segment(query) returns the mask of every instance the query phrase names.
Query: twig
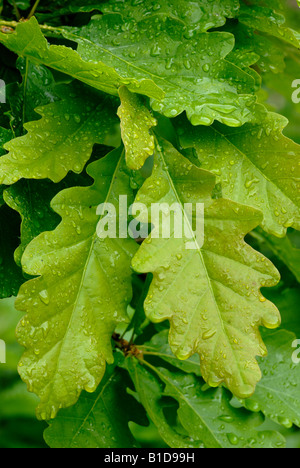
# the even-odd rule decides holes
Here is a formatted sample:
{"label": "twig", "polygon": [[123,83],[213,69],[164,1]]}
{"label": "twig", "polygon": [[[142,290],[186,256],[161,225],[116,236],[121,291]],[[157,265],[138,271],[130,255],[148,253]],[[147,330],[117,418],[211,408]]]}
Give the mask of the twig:
{"label": "twig", "polygon": [[121,350],[126,357],[129,356],[134,356],[138,358],[142,358],[143,354],[141,350],[136,346],[132,343],[130,343],[127,341],[121,338],[119,334],[114,333],[112,337],[112,338],[115,342],[117,347]]}
{"label": "twig", "polygon": [[40,0],[36,0],[36,1],[29,14],[28,19],[29,19],[33,16],[34,16],[36,10],[40,2]]}

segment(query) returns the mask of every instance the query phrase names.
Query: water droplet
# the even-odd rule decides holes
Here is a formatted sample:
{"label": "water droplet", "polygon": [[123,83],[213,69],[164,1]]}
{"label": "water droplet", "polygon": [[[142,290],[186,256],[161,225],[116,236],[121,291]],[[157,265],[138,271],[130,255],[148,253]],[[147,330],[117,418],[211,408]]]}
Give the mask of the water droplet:
{"label": "water droplet", "polygon": [[231,445],[237,445],[238,443],[238,438],[235,434],[231,433],[230,433],[226,435],[228,436],[227,437]]}
{"label": "water droplet", "polygon": [[48,305],[50,301],[50,299],[49,294],[47,290],[42,290],[44,291],[39,292],[39,296],[42,302],[46,305]]}

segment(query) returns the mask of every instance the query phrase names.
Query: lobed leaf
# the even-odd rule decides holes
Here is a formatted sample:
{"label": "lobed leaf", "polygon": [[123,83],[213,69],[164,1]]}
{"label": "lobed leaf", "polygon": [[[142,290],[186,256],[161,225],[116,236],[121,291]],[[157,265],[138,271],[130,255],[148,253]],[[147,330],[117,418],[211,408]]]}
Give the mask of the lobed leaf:
{"label": "lobed leaf", "polygon": [[[279,311],[261,295],[260,288],[275,285],[279,279],[278,272],[267,259],[244,243],[244,236],[261,222],[261,214],[252,208],[236,204],[226,199],[211,200],[211,194],[216,181],[211,174],[195,167],[167,142],[160,139],[155,152],[155,163],[152,175],[144,184],[135,200],[144,203],[148,208],[153,203],[178,203],[185,217],[184,203],[204,203],[205,233],[203,247],[195,240],[196,248],[192,250],[186,248],[193,230],[190,224],[188,232],[178,239],[172,224],[170,237],[164,238],[150,235],[142,245],[133,260],[133,269],[140,273],[152,272],[154,277],[145,304],[145,313],[151,321],[158,322],[168,319],[171,325],[169,341],[173,352],[180,359],[184,360],[196,352],[200,355],[202,376],[213,387],[224,382],[234,394],[248,396],[252,394],[261,375],[255,356],[264,355],[266,351],[258,330],[260,325],[275,329],[280,323]],[[143,213],[138,221],[145,221]]]}
{"label": "lobed leaf", "polygon": [[149,17],[137,22],[128,21],[119,14],[108,14],[94,17],[88,25],[81,28],[65,28],[59,31],[67,38],[78,43],[77,51],[61,46],[49,45],[43,36],[35,19],[19,24],[13,34],[0,33],[0,42],[19,55],[31,58],[38,62],[68,74],[100,90],[116,95],[120,86],[126,85],[130,91],[140,93],[152,98],[152,108],[169,117],[174,117],[185,111],[193,124],[209,125],[216,119],[228,125],[239,126],[252,118],[253,104],[256,98],[252,95],[255,88],[253,73],[245,71],[238,63],[230,63],[226,58],[234,46],[234,38],[231,34],[223,32],[197,33],[193,40],[183,37],[186,30],[181,21],[167,17],[164,22],[155,21],[160,17]]}
{"label": "lobed leaf", "polygon": [[[69,47],[53,45],[49,45],[42,33],[39,24],[34,16],[28,21],[19,23],[14,33],[6,33],[0,32],[0,41],[8,48],[20,56],[29,58],[35,62],[43,64],[53,69],[71,76],[97,89],[117,96],[119,87],[125,84],[131,91],[141,93],[158,99],[163,97],[163,91],[155,85],[153,81],[149,79],[140,79],[124,77],[120,76],[113,68],[96,59],[96,57],[91,60],[90,57],[85,60],[74,50]],[[65,33],[65,30],[58,29],[57,32]]]}
{"label": "lobed leaf", "polygon": [[111,13],[116,12],[121,14],[124,18],[138,21],[153,15],[159,15],[162,20],[164,17],[173,18],[182,22],[187,26],[186,35],[191,37],[195,31],[205,32],[209,29],[219,27],[225,24],[227,18],[234,18],[239,10],[240,6],[238,0],[217,0],[213,2],[206,0],[187,1],[177,0],[158,2],[154,0],[144,0],[140,2],[132,1],[130,5],[127,0],[113,0],[100,6],[102,13]]}
{"label": "lobed leaf", "polygon": [[300,167],[299,162],[300,146],[290,140],[281,133],[288,122],[284,117],[273,113],[262,113],[255,123],[249,123],[237,130],[217,124],[208,128],[202,127],[195,128],[183,122],[179,124],[180,141],[184,148],[195,148],[201,167],[214,173],[217,177],[217,181],[221,183],[223,196],[236,202],[251,206],[263,212],[263,220],[261,225],[267,232],[283,238],[289,226],[300,230]]}
{"label": "lobed leaf", "polygon": [[278,239],[277,237],[270,235],[266,233],[263,230],[259,229],[257,231],[252,233],[252,234],[261,244],[265,244],[288,268],[293,274],[296,278],[300,284],[300,249],[294,246],[288,234],[282,239]]}
{"label": "lobed leaf", "polygon": [[170,425],[164,411],[164,407],[161,402],[163,391],[163,387],[162,382],[141,366],[139,362],[135,359],[127,359],[125,362],[125,367],[128,371],[133,382],[137,395],[138,399],[144,407],[150,420],[154,423],[162,439],[172,448],[202,448],[202,441],[194,440],[188,434],[182,434]]}
{"label": "lobed leaf", "polygon": [[16,137],[24,135],[24,124],[33,120],[37,120],[40,116],[34,111],[37,108],[59,100],[56,90],[55,82],[51,71],[42,65],[32,63],[28,58],[18,58],[16,66],[22,77],[22,83],[13,83],[7,86],[7,96],[10,107],[8,114],[10,118],[10,124]]}
{"label": "lobed leaf", "polygon": [[[140,399],[146,406],[151,408],[150,417],[157,426],[161,435],[170,446],[177,448],[176,439],[172,439],[171,430],[175,430],[169,425],[169,432],[163,430],[160,421],[159,415],[164,405],[156,400],[159,395],[150,397],[149,386],[160,389],[161,396],[171,397],[179,403],[178,418],[182,426],[182,434],[187,433],[191,441],[187,444],[179,447],[218,448],[274,448],[283,447],[285,443],[284,439],[279,433],[257,430],[263,422],[263,416],[255,415],[242,410],[233,408],[230,404],[230,394],[223,388],[202,391],[203,381],[192,374],[172,373],[163,368],[155,368],[143,361],[143,365],[136,360],[127,360],[127,366],[134,383]],[[145,394],[149,395],[145,400]],[[148,371],[153,370],[153,374]],[[165,388],[161,386],[162,382]]]}
{"label": "lobed leaf", "polygon": [[[234,47],[234,37],[226,32],[198,33],[192,38],[185,39],[186,27],[178,20],[166,16],[161,23],[159,13],[139,20],[126,20],[118,13],[94,16],[89,24],[81,28],[71,28],[62,32],[65,37],[78,43],[77,53],[85,60],[101,61],[118,72],[128,81],[135,77],[140,80],[151,80],[163,92],[159,98],[150,94],[152,108],[168,117],[174,117],[186,111],[189,118],[194,125],[210,125],[215,119],[231,126],[238,126],[252,118],[253,104],[256,98],[252,95],[255,88],[252,72],[245,71],[240,64],[228,62],[227,57]],[[146,94],[141,87],[139,93]]]}
{"label": "lobed leaf", "polygon": [[15,261],[21,267],[21,258],[28,244],[36,237],[44,231],[51,231],[59,224],[60,218],[50,207],[50,202],[54,196],[59,192],[58,187],[52,185],[47,181],[43,181],[37,185],[36,181],[32,181],[22,180],[10,187],[4,191],[4,199],[6,204],[11,208],[20,213],[22,219],[21,230],[21,242],[15,253]]}
{"label": "lobed leaf", "polygon": [[45,439],[48,445],[52,448],[130,448],[137,447],[137,443],[133,437],[128,426],[130,421],[144,421],[140,416],[142,408],[127,391],[129,377],[119,368],[113,365],[108,367],[105,375],[95,393],[91,394],[84,392],[75,406],[62,411],[45,432]]}
{"label": "lobed leaf", "polygon": [[269,354],[268,358],[264,360],[260,360],[260,364],[263,375],[262,380],[258,383],[255,393],[250,399],[244,400],[243,404],[248,409],[252,411],[262,411],[267,417],[284,426],[289,428],[294,424],[300,427],[300,413],[299,396],[300,374],[297,370],[297,364],[293,363],[292,359],[292,355],[295,350],[292,343],[297,339],[294,334],[284,330],[273,332],[265,335],[265,342],[268,348]]}
{"label": "lobed leaf", "polygon": [[250,7],[242,4],[238,16],[239,21],[253,29],[276,37],[285,41],[297,48],[300,46],[300,33],[290,28],[285,26],[285,19],[283,15],[272,10],[272,9],[254,5]]}
{"label": "lobed leaf", "polygon": [[7,185],[13,184],[22,178],[35,179],[49,179],[55,182],[61,181],[71,169],[74,173],[81,173],[92,152],[95,143],[104,144],[110,140],[118,121],[111,103],[88,89],[75,85],[62,86],[58,91],[61,97],[60,101],[49,104],[36,110],[42,115],[42,119],[24,125],[28,133],[7,143],[4,148],[9,152],[0,159],[0,182]]}
{"label": "lobed leaf", "polygon": [[130,201],[131,194],[129,173],[127,173],[122,149],[118,149],[104,158],[90,166],[88,172],[95,180],[94,186],[68,189],[56,196],[52,203],[52,209],[62,217],[62,221],[55,231],[42,233],[27,247],[22,260],[24,271],[28,274],[39,277],[27,282],[21,289],[15,306],[27,314],[18,326],[18,341],[27,348],[19,365],[19,371],[28,388],[39,396],[41,400],[37,410],[38,416],[43,419],[54,418],[58,409],[75,404],[82,390],[94,393],[105,372],[105,362],[112,363],[111,336],[118,323],[128,320],[126,311],[131,299],[131,259],[136,249],[133,239],[100,239],[97,235],[97,225],[100,217],[95,213],[99,204],[109,202],[116,205],[119,194],[127,194]]}

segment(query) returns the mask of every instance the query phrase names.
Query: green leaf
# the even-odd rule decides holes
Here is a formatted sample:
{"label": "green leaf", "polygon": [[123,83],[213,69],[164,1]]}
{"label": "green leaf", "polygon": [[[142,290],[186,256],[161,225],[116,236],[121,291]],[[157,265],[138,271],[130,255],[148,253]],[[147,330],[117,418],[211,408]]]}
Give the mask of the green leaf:
{"label": "green leaf", "polygon": [[27,245],[37,236],[44,231],[51,231],[59,224],[60,218],[50,207],[50,202],[54,196],[58,193],[57,187],[50,184],[49,181],[42,181],[37,183],[37,181],[28,181],[22,180],[4,191],[4,198],[7,205],[20,213],[22,219],[21,232],[21,243],[15,253],[15,261],[21,267],[21,259]]}
{"label": "green leaf", "polygon": [[[235,48],[228,58],[232,61],[232,54],[236,54],[240,57],[246,56],[253,58],[251,65],[256,63],[260,73],[272,72],[276,74],[285,71],[285,58],[287,54],[287,51],[271,38],[257,34],[257,32],[246,26],[240,23],[233,23],[228,28],[230,33],[234,34],[236,41]],[[259,89],[261,85],[261,78],[258,74],[260,81],[258,85]]]}
{"label": "green leaf", "polygon": [[[226,56],[231,52],[234,46],[234,37],[226,32],[198,33],[193,41],[184,38],[185,26],[179,21],[168,17],[163,24],[154,16],[131,25],[118,14],[107,15],[94,17],[89,25],[79,28],[64,29],[60,31],[66,38],[78,43],[77,52],[65,47],[53,45],[49,47],[41,32],[35,19],[19,24],[14,34],[0,34],[0,42],[19,55],[28,57],[72,76],[103,91],[116,95],[121,85],[126,85],[130,91],[146,95],[152,98],[152,108],[169,117],[174,117],[185,111],[193,124],[202,124],[209,125],[216,119],[228,125],[238,126],[252,118],[253,105],[255,97],[248,93],[253,93],[255,86],[252,72],[247,73],[236,63],[232,64],[226,60]],[[128,26],[132,30],[129,36],[127,30]],[[35,37],[35,41],[29,41],[29,37]]]}
{"label": "green leaf", "polygon": [[271,235],[269,235],[260,229],[255,232],[251,234],[264,244],[266,244],[274,253],[289,269],[294,275],[300,284],[300,249],[295,247],[292,242],[288,234],[285,238],[279,239]]}
{"label": "green leaf", "polygon": [[[43,64],[48,66],[55,70],[65,73],[97,89],[117,96],[119,87],[125,84],[131,92],[138,92],[159,99],[163,97],[163,91],[155,85],[151,79],[122,77],[111,67],[96,59],[96,57],[91,62],[90,57],[85,59],[80,56],[76,51],[68,47],[53,45],[49,45],[42,33],[35,17],[32,17],[29,21],[19,23],[14,33],[6,33],[0,32],[0,40],[6,47],[22,57],[31,58],[34,62]],[[54,29],[53,30],[64,34],[65,30]],[[52,31],[51,27],[45,27],[46,30]]]}
{"label": "green leaf", "polygon": [[298,48],[300,47],[300,33],[285,26],[285,20],[284,16],[270,9],[259,6],[251,6],[241,5],[240,12],[238,18],[240,22],[254,29],[259,31],[281,39]]}
{"label": "green leaf", "polygon": [[132,396],[127,393],[127,388],[129,385],[129,379],[127,374],[119,368],[114,365],[108,367],[105,375],[95,393],[91,394],[84,392],[75,406],[71,408],[61,411],[55,420],[51,423],[49,428],[45,432],[45,439],[48,445],[52,448],[131,448],[138,446],[130,431],[128,425],[130,421],[140,420],[140,416],[141,408]]}
{"label": "green leaf", "polygon": [[58,91],[61,97],[61,101],[53,103],[41,108],[36,109],[43,119],[25,124],[25,128],[29,132],[24,136],[11,141],[4,147],[10,152],[0,159],[0,182],[7,185],[13,184],[22,178],[35,179],[43,179],[47,178],[55,182],[62,180],[70,170],[76,173],[80,173],[91,156],[92,150],[95,143],[104,144],[110,140],[118,121],[114,111],[113,104],[102,96],[84,87],[75,85],[62,86]]}
{"label": "green leaf", "polygon": [[144,407],[150,420],[153,422],[163,440],[172,448],[202,448],[202,442],[195,440],[184,434],[179,433],[176,429],[171,426],[164,412],[164,407],[161,402],[163,391],[163,386],[161,382],[145,368],[141,366],[139,362],[135,359],[128,358],[125,362],[125,367],[128,371],[134,384],[138,400]]}
{"label": "green leaf", "polygon": [[268,299],[275,303],[281,313],[282,317],[282,323],[281,327],[288,330],[294,332],[298,336],[300,336],[300,318],[299,314],[300,292],[299,288],[288,288],[283,290],[275,291],[270,290],[267,295]]}
{"label": "green leaf", "polygon": [[[240,64],[228,62],[227,57],[234,47],[234,36],[225,32],[198,33],[196,24],[194,27],[196,31],[193,40],[185,38],[186,28],[181,21],[163,16],[163,22],[158,14],[135,21],[125,20],[120,14],[109,14],[102,16],[95,16],[88,25],[81,28],[72,28],[62,32],[65,37],[78,43],[78,52],[84,61],[91,57],[112,67],[130,81],[133,76],[141,80],[149,79],[161,89],[164,95],[158,99],[150,93],[152,108],[168,117],[174,117],[186,111],[189,118],[194,125],[202,124],[210,125],[215,119],[231,126],[239,126],[250,119],[255,98],[249,94],[254,92],[255,86],[252,72],[247,73]],[[141,87],[139,93],[146,94]]]}
{"label": "green leaf", "polygon": [[118,115],[121,121],[122,140],[125,146],[126,154],[126,160],[127,164],[130,169],[139,170],[144,164],[147,158],[153,154],[154,148],[154,136],[150,134],[150,129],[158,124],[156,120],[142,102],[139,96],[130,92],[126,87],[121,87],[119,93],[121,101],[121,105],[118,111]]}
{"label": "green leaf", "polygon": [[140,273],[153,272],[154,278],[145,305],[145,313],[151,321],[158,322],[168,319],[171,323],[170,344],[173,352],[180,359],[184,360],[196,352],[200,355],[202,376],[212,386],[216,386],[224,382],[234,394],[249,396],[254,392],[255,386],[261,375],[255,356],[266,354],[258,329],[261,324],[269,328],[275,328],[280,324],[279,311],[261,295],[260,288],[275,285],[279,279],[278,272],[265,257],[251,249],[244,241],[244,236],[261,221],[261,214],[252,208],[236,204],[224,199],[212,200],[210,195],[215,185],[215,179],[211,174],[195,167],[172,147],[169,143],[160,140],[156,150],[153,174],[145,183],[139,192],[136,200],[150,207],[152,203],[167,203],[169,207],[174,203],[178,203],[183,213],[185,203],[204,203],[205,228],[204,245],[200,246],[197,239],[194,250],[188,249],[193,228],[188,224],[188,232],[180,238],[176,237],[174,226],[171,226],[171,236],[167,238],[156,238],[151,235],[141,246],[133,261],[133,268]]}
{"label": "green leaf", "polygon": [[109,202],[116,205],[117,218],[119,217],[117,201],[119,194],[127,194],[131,199],[130,178],[126,171],[123,151],[119,149],[90,166],[88,173],[95,179],[94,186],[68,189],[62,192],[53,200],[52,207],[62,218],[62,222],[55,231],[43,233],[28,246],[23,256],[22,262],[25,273],[39,277],[26,283],[21,289],[15,306],[27,314],[19,324],[17,333],[19,342],[27,348],[20,363],[19,371],[23,380],[27,383],[29,390],[34,392],[42,399],[37,410],[38,416],[43,419],[54,418],[59,408],[71,406],[76,403],[82,389],[91,392],[95,391],[105,371],[105,362],[112,363],[111,336],[117,324],[128,320],[126,311],[131,299],[131,259],[136,249],[136,243],[131,239],[100,239],[97,235],[97,226],[99,219],[96,211],[99,204]]}
{"label": "green leaf", "polygon": [[[162,396],[171,397],[179,403],[178,416],[180,422],[190,439],[189,447],[210,448],[269,448],[284,447],[285,441],[279,433],[256,430],[263,422],[263,417],[259,415],[254,415],[242,410],[233,408],[230,404],[231,395],[224,389],[202,391],[203,381],[192,374],[172,373],[163,368],[156,368],[143,361],[143,366],[136,360],[127,364],[138,393],[140,399],[147,408],[151,406],[152,411],[149,415],[160,430],[160,420],[159,415],[160,407],[159,402],[144,401],[143,394],[149,393],[149,386],[160,389]],[[171,443],[168,435],[163,438],[171,447],[178,447]],[[152,369],[154,376],[149,372],[147,368]],[[165,386],[163,391],[160,382]],[[164,436],[163,430],[159,433]]]}
{"label": "green leaf", "polygon": [[22,76],[22,83],[13,83],[7,86],[7,96],[11,110],[9,113],[12,128],[15,136],[20,136],[24,134],[23,124],[33,120],[37,120],[39,116],[35,111],[36,108],[58,100],[60,100],[55,91],[55,84],[52,73],[45,67],[41,65],[32,63],[29,59],[18,58],[17,63],[17,68],[20,72]]}
{"label": "green leaf", "polygon": [[282,132],[288,121],[282,116],[272,113],[262,113],[256,123],[246,124],[240,129],[233,129],[217,124],[208,128],[204,127],[193,127],[183,121],[178,124],[181,143],[184,148],[195,148],[201,167],[214,173],[217,177],[217,181],[221,183],[223,196],[236,202],[251,206],[262,211],[264,216],[261,226],[268,232],[277,236],[283,237],[290,226],[300,230],[300,168],[299,164],[300,146],[284,136]]}
{"label": "green leaf", "polygon": [[59,223],[60,217],[53,210],[50,205],[51,200],[61,191],[67,188],[79,185],[81,186],[90,185],[91,179],[84,173],[80,175],[70,174],[59,184],[54,184],[47,180],[38,181],[34,180],[21,180],[4,191],[4,197],[5,203],[20,214],[22,219],[21,228],[21,242],[15,253],[15,261],[21,267],[21,258],[28,244],[36,237],[44,231],[50,231],[55,229]]}
{"label": "green leaf", "polygon": [[47,5],[43,5],[43,11],[49,10],[49,13],[43,12],[38,13],[38,18],[43,21],[54,17],[69,14],[77,13],[90,12],[94,10],[100,10],[101,4],[106,0],[73,0],[69,3],[64,0],[55,0],[55,6],[53,5],[54,1],[50,0]]}
{"label": "green leaf", "polygon": [[252,411],[261,411],[268,417],[280,424],[286,427],[290,427],[294,424],[300,427],[300,404],[299,393],[300,377],[299,366],[292,363],[292,355],[295,350],[292,343],[297,339],[294,334],[283,330],[278,331],[266,334],[265,339],[269,354],[267,359],[259,360],[263,374],[263,378],[258,384],[255,392],[253,396],[243,402],[246,408]]}
{"label": "green leaf", "polygon": [[209,29],[221,26],[225,24],[227,18],[234,18],[239,10],[240,6],[238,0],[217,0],[213,2],[209,0],[184,1],[180,0],[174,0],[171,2],[161,2],[159,3],[154,0],[145,0],[141,2],[136,2],[131,5],[135,7],[133,9],[126,0],[113,0],[105,4],[100,6],[101,11],[105,13],[110,13],[117,12],[127,19],[133,19],[137,21],[153,15],[159,15],[161,18],[166,17],[173,18],[185,23],[188,27],[186,35],[193,35],[194,31],[206,32]]}
{"label": "green leaf", "polygon": [[35,408],[38,402],[38,398],[34,395],[27,392],[26,385],[22,382],[19,381],[12,386],[6,389],[0,391],[0,416],[2,421],[6,419],[25,418],[35,418]]}
{"label": "green leaf", "polygon": [[284,439],[279,433],[257,430],[264,420],[260,415],[253,415],[234,408],[230,404],[231,394],[224,389],[203,391],[201,380],[192,375],[178,374],[173,374],[164,369],[160,369],[156,372],[166,385],[164,395],[172,397],[178,401],[180,406],[178,413],[180,421],[189,434],[194,438],[202,438],[205,448],[275,448],[284,447],[285,443]]}

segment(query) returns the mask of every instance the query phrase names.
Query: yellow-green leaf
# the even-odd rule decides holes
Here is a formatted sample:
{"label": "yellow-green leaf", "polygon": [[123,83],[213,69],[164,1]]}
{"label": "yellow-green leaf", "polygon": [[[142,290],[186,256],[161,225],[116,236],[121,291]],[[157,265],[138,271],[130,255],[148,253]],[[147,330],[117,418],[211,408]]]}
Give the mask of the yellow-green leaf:
{"label": "yellow-green leaf", "polygon": [[126,87],[121,87],[119,91],[121,102],[118,112],[121,122],[122,139],[126,150],[126,161],[129,168],[136,170],[140,169],[144,164],[147,158],[153,154],[154,150],[154,136],[150,134],[151,128],[157,125],[157,122],[145,105],[142,102],[139,96],[130,92]]}
{"label": "yellow-green leaf", "polygon": [[55,196],[51,207],[62,217],[62,221],[55,231],[43,233],[29,244],[23,256],[23,268],[26,273],[38,277],[28,282],[21,288],[16,304],[17,309],[27,313],[18,326],[18,340],[26,349],[19,366],[19,371],[23,380],[27,383],[29,390],[36,393],[42,399],[36,412],[41,419],[54,418],[59,408],[70,406],[75,403],[83,389],[89,392],[95,391],[105,371],[105,362],[112,363],[111,336],[117,324],[127,321],[127,306],[131,299],[131,259],[136,249],[136,243],[131,239],[100,239],[97,235],[97,225],[100,217],[96,214],[99,203],[111,202],[116,206],[117,217],[119,216],[117,200],[119,193],[126,194],[131,198],[130,179],[126,169],[123,149],[119,149],[90,166],[89,173],[95,180],[94,186],[68,189]]}
{"label": "yellow-green leaf", "polygon": [[257,210],[223,199],[214,200],[210,197],[216,181],[211,174],[194,166],[168,143],[162,140],[156,146],[154,172],[140,190],[136,200],[145,204],[150,208],[151,203],[178,203],[183,211],[184,203],[204,203],[205,229],[203,246],[196,241],[194,250],[187,249],[188,238],[192,230],[181,238],[176,238],[174,225],[171,226],[171,235],[167,238],[156,238],[151,235],[146,239],[133,259],[133,268],[140,273],[153,272],[153,280],[145,304],[145,313],[151,321],[160,322],[169,319],[171,326],[169,341],[173,351],[178,358],[184,360],[196,352],[200,355],[202,376],[213,387],[224,382],[234,394],[245,397],[252,394],[261,374],[255,355],[265,356],[266,350],[258,329],[262,325],[269,328],[276,328],[280,322],[279,313],[275,306],[263,297],[260,288],[275,285],[279,279],[278,272],[265,257],[248,246],[244,240],[245,235],[261,222],[261,215]]}

